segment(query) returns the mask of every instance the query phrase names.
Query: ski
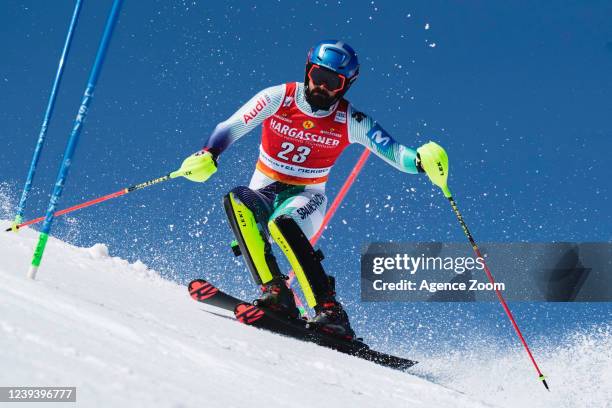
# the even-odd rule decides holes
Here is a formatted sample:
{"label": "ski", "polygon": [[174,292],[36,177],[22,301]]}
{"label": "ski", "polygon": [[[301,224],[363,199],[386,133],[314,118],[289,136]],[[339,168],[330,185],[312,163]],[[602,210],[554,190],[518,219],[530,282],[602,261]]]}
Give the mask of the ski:
{"label": "ski", "polygon": [[364,343],[358,340],[348,341],[307,328],[307,320],[299,319],[289,319],[278,315],[273,312],[262,307],[258,307],[226,293],[203,279],[196,279],[189,283],[188,290],[191,297],[196,301],[234,312],[238,321],[245,324],[299,340],[310,342],[387,367],[400,370],[404,370],[416,364],[416,361],[411,360],[372,350]]}
{"label": "ski", "polygon": [[312,342],[319,345],[387,367],[400,370],[404,370],[416,364],[415,361],[372,350],[364,343],[358,340],[345,340],[308,328],[305,319],[292,319],[278,315],[267,309],[244,302],[236,305],[234,312],[236,317],[241,323],[304,341]]}
{"label": "ski", "polygon": [[195,300],[199,302],[221,308],[233,312],[235,308],[238,304],[243,303],[243,301],[228,294],[219,289],[205,280],[201,279],[192,280],[188,285],[188,290],[191,297]]}

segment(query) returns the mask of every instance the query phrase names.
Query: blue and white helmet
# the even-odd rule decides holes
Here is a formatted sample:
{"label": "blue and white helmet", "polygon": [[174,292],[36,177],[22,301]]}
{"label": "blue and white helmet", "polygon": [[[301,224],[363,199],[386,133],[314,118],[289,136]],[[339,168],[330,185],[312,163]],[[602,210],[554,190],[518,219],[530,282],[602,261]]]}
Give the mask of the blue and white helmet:
{"label": "blue and white helmet", "polygon": [[337,73],[344,75],[351,84],[356,79],[359,73],[359,64],[356,52],[351,46],[341,41],[335,40],[324,40],[312,47],[308,53],[307,65],[316,64],[327,68]]}
{"label": "blue and white helmet", "polygon": [[[341,41],[335,40],[324,40],[312,47],[308,52],[304,84],[304,89],[306,100],[314,110],[326,110],[330,108],[343,97],[353,83],[357,79],[359,72],[359,64],[357,55],[351,46]],[[311,81],[317,86],[322,86],[333,93],[333,96],[327,95],[320,90],[315,89],[311,91],[309,85]]]}

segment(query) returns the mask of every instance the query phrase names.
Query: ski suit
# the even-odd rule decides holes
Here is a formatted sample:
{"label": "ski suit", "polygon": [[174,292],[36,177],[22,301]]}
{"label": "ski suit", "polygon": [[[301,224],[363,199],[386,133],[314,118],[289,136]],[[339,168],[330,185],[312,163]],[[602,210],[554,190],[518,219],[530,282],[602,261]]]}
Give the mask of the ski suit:
{"label": "ski suit", "polygon": [[347,100],[341,99],[327,111],[313,111],[305,99],[303,83],[294,82],[271,87],[259,92],[225,121],[219,123],[204,146],[217,156],[233,143],[256,127],[262,124],[262,138],[255,170],[248,186],[235,187],[224,199],[224,205],[240,247],[255,281],[260,284],[265,284],[281,274],[271,253],[270,242],[276,241],[290,261],[309,305],[314,307],[333,291],[320,265],[321,257],[315,255],[308,241],[320,227],[327,207],[326,184],[330,171],[342,151],[350,144],[359,143],[400,171],[416,174],[415,151],[397,142],[377,123],[367,115],[353,108]]}

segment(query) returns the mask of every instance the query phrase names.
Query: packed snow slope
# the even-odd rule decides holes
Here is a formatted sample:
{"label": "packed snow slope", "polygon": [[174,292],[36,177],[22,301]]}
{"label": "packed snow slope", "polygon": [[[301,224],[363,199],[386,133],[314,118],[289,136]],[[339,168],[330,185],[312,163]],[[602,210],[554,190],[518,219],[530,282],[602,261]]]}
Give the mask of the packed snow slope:
{"label": "packed snow slope", "polygon": [[[98,244],[90,248],[81,248],[50,238],[37,281],[29,281],[25,276],[37,235],[33,230],[25,229],[17,234],[0,232],[0,386],[77,386],[77,406],[252,407],[317,407],[321,406],[382,407],[473,407],[490,406],[461,393],[412,375],[392,370],[326,349],[244,326],[219,314],[219,310],[196,303],[187,294],[186,288],[161,278],[141,262],[131,263],[109,255],[106,246]],[[2,230],[8,226],[8,222],[1,222]]]}

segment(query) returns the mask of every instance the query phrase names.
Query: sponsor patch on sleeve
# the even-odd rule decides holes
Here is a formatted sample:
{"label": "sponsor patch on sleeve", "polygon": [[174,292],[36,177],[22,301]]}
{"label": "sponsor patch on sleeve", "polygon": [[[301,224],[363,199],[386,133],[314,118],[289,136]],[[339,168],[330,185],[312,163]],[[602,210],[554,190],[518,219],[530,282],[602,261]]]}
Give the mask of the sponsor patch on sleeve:
{"label": "sponsor patch on sleeve", "polygon": [[346,123],[347,120],[346,113],[345,111],[337,111],[335,115],[334,121],[340,123]]}
{"label": "sponsor patch on sleeve", "polygon": [[391,144],[391,138],[381,126],[375,123],[373,127],[368,131],[367,136],[371,140],[377,145],[382,147],[386,147]]}
{"label": "sponsor patch on sleeve", "polygon": [[363,113],[359,111],[355,110],[354,109],[351,116],[359,123],[364,119],[366,115]]}
{"label": "sponsor patch on sleeve", "polygon": [[284,99],[283,103],[283,107],[289,107],[293,101],[293,97],[291,96],[286,96]]}
{"label": "sponsor patch on sleeve", "polygon": [[254,119],[268,104],[270,100],[269,96],[265,94],[265,96],[260,98],[256,100],[254,105],[251,106],[247,112],[243,114],[243,121],[246,125],[250,121]]}

